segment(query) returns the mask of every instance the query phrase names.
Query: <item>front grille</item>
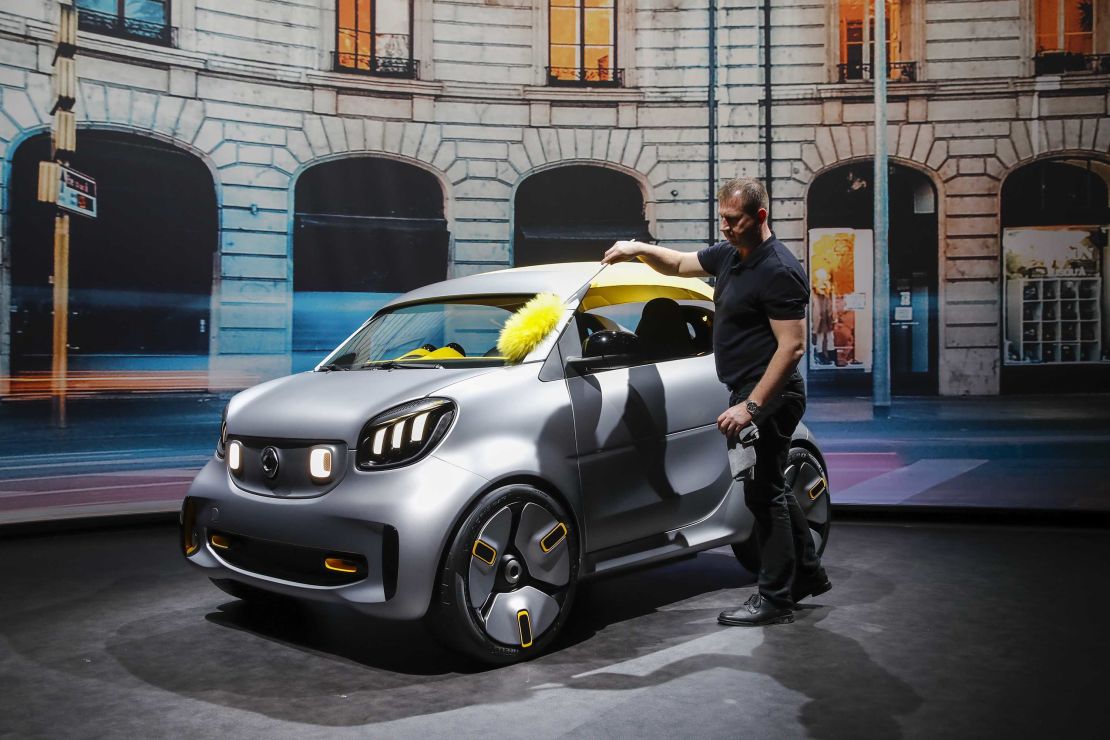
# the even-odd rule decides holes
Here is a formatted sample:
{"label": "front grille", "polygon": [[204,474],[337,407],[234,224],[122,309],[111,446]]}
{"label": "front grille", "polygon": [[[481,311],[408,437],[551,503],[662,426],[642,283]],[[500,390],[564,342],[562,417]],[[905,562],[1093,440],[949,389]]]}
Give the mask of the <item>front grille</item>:
{"label": "front grille", "polygon": [[[240,472],[231,474],[231,478],[238,487],[253,494],[283,498],[308,498],[323,495],[335,487],[343,479],[348,463],[346,446],[343,442],[268,438],[230,435],[227,442],[238,441],[242,446],[242,462]],[[315,447],[327,447],[332,451],[333,473],[329,480],[322,482],[314,480],[310,474],[310,453]],[[272,447],[277,455],[277,469],[274,475],[268,475],[263,464],[263,457],[267,449]]]}
{"label": "front grille", "polygon": [[[368,572],[368,564],[364,555],[340,551],[319,549],[255,538],[218,530],[209,530],[209,543],[213,537],[223,538],[226,549],[213,546],[213,550],[222,560],[244,571],[287,581],[317,586],[338,586],[351,584],[366,579]],[[325,568],[325,559],[336,558],[355,564],[356,570],[353,574]]]}

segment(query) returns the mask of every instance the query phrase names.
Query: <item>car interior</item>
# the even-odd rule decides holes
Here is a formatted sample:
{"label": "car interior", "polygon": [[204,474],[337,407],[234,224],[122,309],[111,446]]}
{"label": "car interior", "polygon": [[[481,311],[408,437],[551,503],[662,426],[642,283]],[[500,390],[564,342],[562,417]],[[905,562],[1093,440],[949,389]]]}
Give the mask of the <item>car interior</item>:
{"label": "car interior", "polygon": [[[683,303],[667,297],[656,297],[644,303],[633,333],[638,339],[635,345],[643,362],[654,362],[703,355],[712,351],[712,330],[713,310],[695,303]],[[579,337],[585,349],[589,336],[600,331],[629,331],[626,327],[595,310],[576,314]]]}

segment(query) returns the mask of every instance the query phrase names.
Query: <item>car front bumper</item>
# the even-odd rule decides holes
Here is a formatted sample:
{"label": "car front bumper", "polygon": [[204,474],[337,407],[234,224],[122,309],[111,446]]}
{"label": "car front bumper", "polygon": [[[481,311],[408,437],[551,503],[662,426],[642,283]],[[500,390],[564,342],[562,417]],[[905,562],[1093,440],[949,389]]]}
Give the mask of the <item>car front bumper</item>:
{"label": "car front bumper", "polygon": [[[231,479],[223,460],[213,458],[200,472],[190,487],[182,512],[183,548],[189,533],[195,550],[185,558],[212,578],[232,580],[272,592],[318,600],[349,604],[367,615],[393,619],[418,619],[426,613],[432,599],[442,553],[458,519],[487,483],[484,478],[431,455],[410,466],[386,471],[356,472],[350,459],[343,479],[329,493],[313,498],[286,498],[257,495],[241,490]],[[324,565],[328,557],[358,563],[358,572],[338,572]]]}

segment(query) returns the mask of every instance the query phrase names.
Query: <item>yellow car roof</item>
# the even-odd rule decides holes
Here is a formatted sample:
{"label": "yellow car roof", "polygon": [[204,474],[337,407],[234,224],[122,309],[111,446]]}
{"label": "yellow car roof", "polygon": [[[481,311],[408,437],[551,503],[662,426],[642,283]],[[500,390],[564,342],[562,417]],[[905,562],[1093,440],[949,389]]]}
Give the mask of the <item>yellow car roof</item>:
{"label": "yellow car roof", "polygon": [[590,288],[582,302],[583,310],[590,310],[600,306],[647,301],[656,297],[667,297],[676,300],[692,300],[713,301],[713,288],[699,278],[668,276],[657,272],[646,264],[639,262],[624,262],[611,265],[596,275],[590,283]]}
{"label": "yellow car roof", "polygon": [[606,266],[598,262],[570,262],[518,267],[482,273],[454,279],[416,289],[393,300],[385,308],[390,309],[399,305],[448,298],[472,295],[553,293],[567,300],[589,287],[583,307],[586,311],[599,306],[644,301],[661,296],[681,300],[713,300],[713,289],[700,279],[664,276],[641,262],[627,262]]}

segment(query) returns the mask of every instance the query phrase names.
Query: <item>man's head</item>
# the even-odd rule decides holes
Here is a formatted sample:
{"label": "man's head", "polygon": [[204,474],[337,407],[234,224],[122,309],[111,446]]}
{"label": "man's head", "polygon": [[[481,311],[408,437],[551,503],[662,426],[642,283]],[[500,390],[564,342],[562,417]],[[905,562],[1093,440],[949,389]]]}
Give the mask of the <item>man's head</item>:
{"label": "man's head", "polygon": [[721,234],[734,246],[747,249],[757,246],[770,235],[768,223],[768,196],[764,185],[758,180],[746,178],[735,178],[725,183],[717,192]]}

